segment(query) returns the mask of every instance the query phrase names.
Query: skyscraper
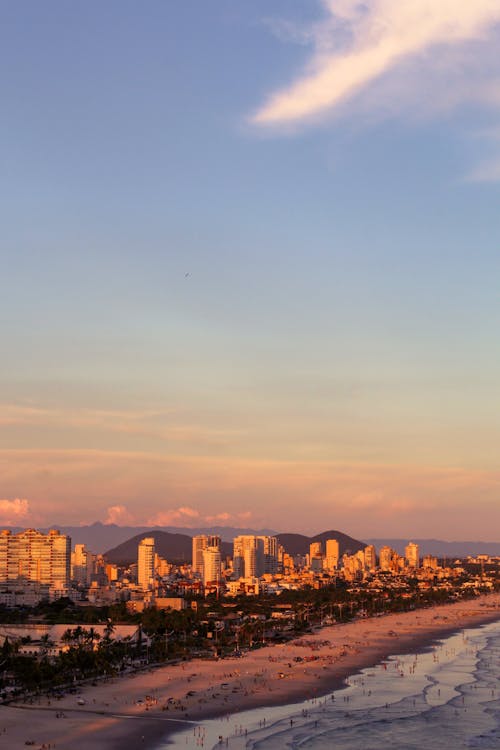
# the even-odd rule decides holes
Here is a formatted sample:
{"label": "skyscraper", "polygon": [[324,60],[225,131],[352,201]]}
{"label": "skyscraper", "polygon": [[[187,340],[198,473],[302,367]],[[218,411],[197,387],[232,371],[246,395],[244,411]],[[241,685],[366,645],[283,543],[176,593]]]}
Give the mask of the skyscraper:
{"label": "skyscraper", "polygon": [[276,573],[278,565],[278,543],[276,537],[247,535],[240,535],[233,540],[233,578],[236,580],[243,577],[260,577],[266,573]]}
{"label": "skyscraper", "polygon": [[309,548],[309,554],[311,560],[313,556],[320,555],[322,554],[322,545],[321,541],[316,541],[318,542],[314,542],[310,543]]}
{"label": "skyscraper", "polygon": [[155,541],[153,537],[148,537],[141,540],[138,546],[138,564],[137,575],[139,587],[144,591],[151,590],[154,588],[155,576]]}
{"label": "skyscraper", "polygon": [[220,536],[214,535],[195,535],[192,540],[192,567],[193,573],[201,577],[204,577],[204,552],[208,547],[217,548],[220,552],[221,540]]}
{"label": "skyscraper", "polygon": [[339,542],[335,539],[328,539],[326,542],[326,566],[328,570],[333,570],[337,568],[339,559]]}
{"label": "skyscraper", "polygon": [[86,548],[85,544],[76,544],[74,550],[71,554],[71,579],[82,586],[89,586],[91,582],[92,577],[94,557],[90,551]]}
{"label": "skyscraper", "polygon": [[372,570],[376,568],[376,550],[374,545],[369,545],[364,548],[365,558],[365,566],[367,570]]}
{"label": "skyscraper", "polygon": [[405,556],[408,566],[414,568],[419,568],[419,547],[417,543],[409,542],[405,549]]}
{"label": "skyscraper", "polygon": [[207,546],[207,535],[197,535],[192,538],[192,570],[194,574],[201,576],[203,575],[203,552]]}
{"label": "skyscraper", "polygon": [[65,595],[68,591],[70,574],[71,540],[69,536],[60,534],[59,530],[50,530],[47,535],[33,529],[29,529],[14,535],[8,530],[2,530],[0,534],[0,582],[7,584],[16,582],[20,584],[22,580],[39,583],[48,586],[53,596]]}
{"label": "skyscraper", "polygon": [[391,568],[394,551],[390,546],[381,546],[379,553],[379,563],[381,570],[385,571],[389,571]]}
{"label": "skyscraper", "polygon": [[208,546],[203,552],[203,582],[204,586],[211,585],[218,585],[221,578],[221,555],[219,547],[215,546]]}

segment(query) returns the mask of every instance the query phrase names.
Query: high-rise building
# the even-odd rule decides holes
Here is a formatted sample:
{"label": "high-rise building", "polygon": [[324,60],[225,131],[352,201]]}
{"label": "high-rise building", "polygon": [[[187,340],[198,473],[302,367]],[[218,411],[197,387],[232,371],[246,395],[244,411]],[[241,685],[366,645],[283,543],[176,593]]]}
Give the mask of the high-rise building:
{"label": "high-rise building", "polygon": [[376,567],[376,550],[374,545],[369,545],[364,548],[365,560],[365,566],[367,570],[374,570]]}
{"label": "high-rise building", "polygon": [[365,554],[364,550],[358,550],[353,557],[357,559],[359,563],[360,569],[364,570],[366,566],[366,563]]}
{"label": "high-rise building", "polygon": [[384,571],[388,571],[391,569],[394,550],[389,546],[381,546],[379,553],[379,563],[380,569]]}
{"label": "high-rise building", "polygon": [[276,537],[247,535],[240,535],[233,540],[233,579],[238,580],[239,578],[260,577],[266,573],[276,573],[278,565],[278,543]]}
{"label": "high-rise building", "polygon": [[409,542],[405,549],[405,558],[409,567],[415,568],[419,568],[419,547],[417,543]]}
{"label": "high-rise building", "polygon": [[155,573],[158,578],[162,578],[168,575],[171,569],[171,566],[166,559],[163,558],[156,553],[155,554]]}
{"label": "high-rise building", "polygon": [[192,538],[192,570],[194,574],[202,576],[203,572],[203,552],[207,546],[207,535],[197,535]]}
{"label": "high-rise building", "polygon": [[322,543],[319,541],[310,543],[309,548],[309,554],[308,558],[309,568],[313,571],[318,572],[323,569]]}
{"label": "high-rise building", "polygon": [[316,555],[321,555],[322,553],[322,545],[321,541],[318,541],[310,543],[309,548],[309,552],[310,558],[311,558]]}
{"label": "high-rise building", "polygon": [[107,581],[110,583],[114,582],[118,580],[118,566],[115,564],[106,564],[105,570]]}
{"label": "high-rise building", "polygon": [[422,567],[430,569],[435,570],[438,568],[438,558],[434,556],[430,555],[427,555],[423,557]]}
{"label": "high-rise building", "polygon": [[274,574],[278,573],[280,552],[280,546],[276,537],[270,536],[258,537],[263,540],[264,569],[264,573]]}
{"label": "high-rise building", "polygon": [[71,554],[71,580],[82,586],[89,586],[91,582],[94,565],[94,557],[90,551],[86,548],[85,544],[76,544],[74,550]]}
{"label": "high-rise building", "polygon": [[62,596],[67,594],[70,578],[71,538],[62,534],[57,530],[50,530],[47,534],[31,529],[16,534],[12,534],[9,530],[1,530],[0,535],[0,583],[7,584],[16,582],[20,584],[23,580],[37,583],[48,586],[52,596]]}
{"label": "high-rise building", "polygon": [[345,578],[350,581],[361,580],[365,564],[364,553],[363,551],[359,551],[353,555],[344,554],[342,559],[344,574]]}
{"label": "high-rise building", "polygon": [[208,546],[203,552],[203,582],[204,586],[215,585],[219,584],[221,577],[221,554],[219,546]]}
{"label": "high-rise building", "polygon": [[316,573],[321,573],[323,570],[324,560],[323,555],[319,554],[315,554],[310,558],[309,565],[310,570]]}
{"label": "high-rise building", "polygon": [[339,547],[339,542],[335,539],[328,539],[326,542],[326,568],[329,570],[334,570],[338,567],[339,555],[340,552]]}
{"label": "high-rise building", "polygon": [[283,571],[285,574],[289,574],[293,572],[295,568],[295,566],[293,556],[289,555],[291,554],[284,553],[283,558]]}
{"label": "high-rise building", "polygon": [[192,570],[195,575],[203,577],[204,551],[209,547],[214,547],[220,550],[221,544],[221,540],[220,536],[214,535],[195,535],[192,540]]}
{"label": "high-rise building", "polygon": [[155,541],[153,537],[148,537],[141,540],[138,546],[138,557],[137,578],[139,587],[144,591],[146,591],[154,589],[155,579]]}

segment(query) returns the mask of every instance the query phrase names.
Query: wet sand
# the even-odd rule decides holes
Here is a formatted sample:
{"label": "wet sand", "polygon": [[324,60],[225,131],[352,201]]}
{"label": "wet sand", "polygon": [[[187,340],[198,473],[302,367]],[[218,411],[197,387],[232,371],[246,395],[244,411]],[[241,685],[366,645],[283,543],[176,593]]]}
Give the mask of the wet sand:
{"label": "wet sand", "polygon": [[240,657],[215,661],[194,660],[167,666],[83,688],[84,705],[77,705],[78,696],[70,695],[51,703],[44,697],[37,705],[0,706],[0,747],[25,748],[27,740],[33,740],[35,748],[52,746],[62,750],[112,750],[120,748],[154,748],[169,734],[192,725],[193,729],[206,719],[224,715],[234,724],[239,712],[258,707],[282,705],[317,697],[339,688],[347,677],[394,654],[417,652],[438,639],[458,630],[500,619],[500,594],[492,594],[470,601],[373,618],[361,619],[351,623],[326,627],[312,635],[299,637],[285,645],[266,646]]}

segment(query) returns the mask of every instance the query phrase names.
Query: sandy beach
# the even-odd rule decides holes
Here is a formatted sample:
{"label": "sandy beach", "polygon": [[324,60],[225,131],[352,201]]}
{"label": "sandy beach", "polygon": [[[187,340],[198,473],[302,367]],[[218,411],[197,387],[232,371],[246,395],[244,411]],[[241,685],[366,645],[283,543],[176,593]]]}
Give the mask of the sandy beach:
{"label": "sandy beach", "polygon": [[351,623],[326,627],[316,633],[299,637],[285,645],[266,646],[237,658],[214,661],[194,660],[147,671],[82,688],[81,696],[68,695],[57,701],[42,698],[34,705],[19,704],[0,707],[0,746],[15,749],[32,742],[34,748],[49,747],[61,750],[113,750],[120,747],[154,748],[167,735],[193,724],[193,730],[204,719],[226,715],[233,724],[239,712],[257,707],[288,704],[320,696],[341,686],[346,677],[377,663],[390,655],[415,652],[454,631],[500,619],[500,594],[491,594],[471,601],[374,618],[361,619]]}

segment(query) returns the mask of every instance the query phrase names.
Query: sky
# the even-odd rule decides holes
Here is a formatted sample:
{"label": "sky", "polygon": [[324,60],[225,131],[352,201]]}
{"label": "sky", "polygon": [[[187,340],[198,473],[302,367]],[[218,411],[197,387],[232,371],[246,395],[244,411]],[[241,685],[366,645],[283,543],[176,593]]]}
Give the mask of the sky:
{"label": "sky", "polygon": [[359,538],[386,536],[500,540],[500,57],[500,3],[496,0],[365,0],[213,0],[85,1],[0,0],[0,261],[0,524],[30,526],[91,523],[193,526],[226,525],[311,533],[336,528]]}

